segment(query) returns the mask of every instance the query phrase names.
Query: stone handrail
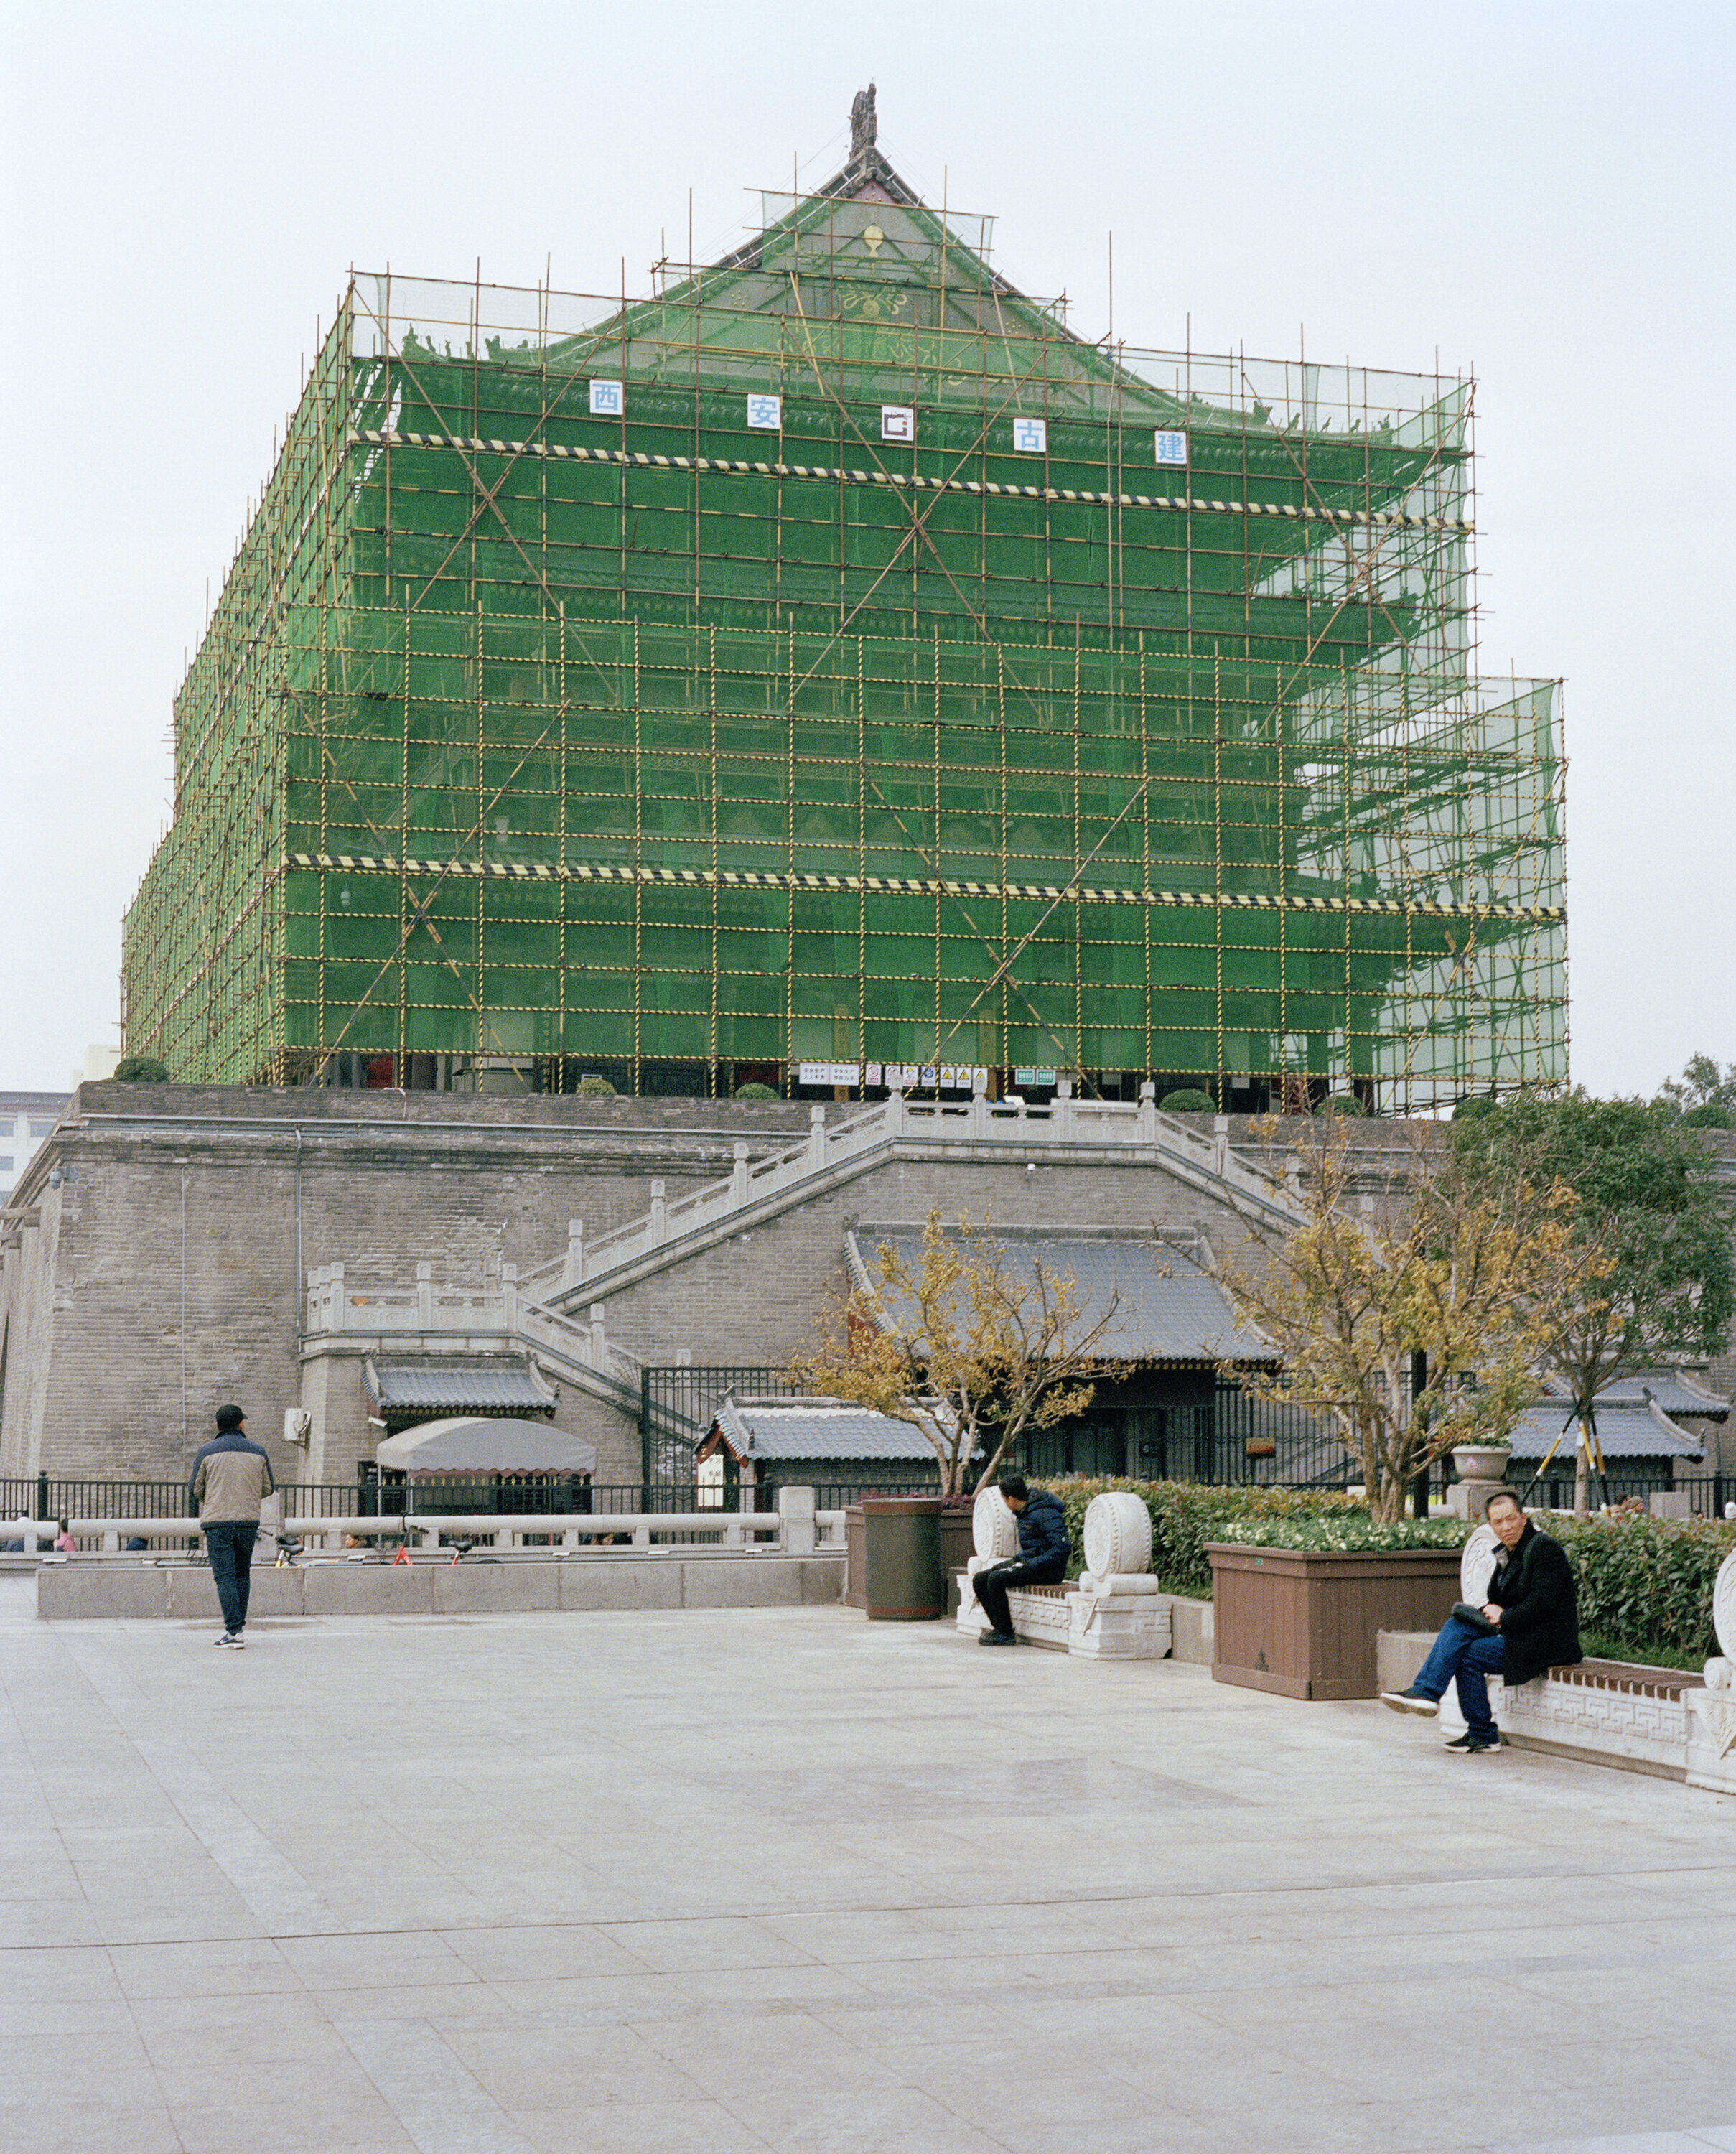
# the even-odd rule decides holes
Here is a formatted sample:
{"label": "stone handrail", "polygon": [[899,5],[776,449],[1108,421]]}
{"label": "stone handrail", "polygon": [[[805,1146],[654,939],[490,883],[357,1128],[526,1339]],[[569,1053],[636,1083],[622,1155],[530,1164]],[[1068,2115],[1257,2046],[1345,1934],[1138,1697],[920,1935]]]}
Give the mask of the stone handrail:
{"label": "stone handrail", "polygon": [[[799,1554],[843,1548],[845,1513],[813,1508],[811,1489],[781,1489],[776,1511],[586,1512],[330,1516],[290,1516],[283,1520],[281,1533],[310,1543],[322,1539],[328,1551],[339,1549],[346,1534],[365,1539],[414,1537],[423,1549],[437,1549],[442,1535],[462,1534],[510,1547],[521,1534],[558,1535],[567,1549],[602,1535],[625,1534],[640,1550],[650,1548],[653,1534],[716,1534],[723,1549]],[[105,1554],[119,1553],[125,1539],[186,1540],[200,1534],[196,1519],[153,1516],[128,1519],[73,1518],[68,1528],[76,1539],[100,1539]],[[273,1544],[270,1530],[263,1530],[256,1548],[267,1557]],[[59,1527],[50,1524],[34,1529],[45,1544],[50,1543]]]}
{"label": "stone handrail", "polygon": [[501,1265],[498,1284],[471,1288],[433,1284],[431,1263],[417,1263],[415,1289],[370,1284],[365,1289],[348,1278],[343,1263],[318,1268],[309,1274],[305,1330],[306,1337],[412,1335],[446,1333],[498,1335],[534,1346],[620,1383],[637,1384],[640,1364],[607,1340],[603,1303],[592,1303],[584,1319],[525,1296],[514,1265]]}
{"label": "stone handrail", "polygon": [[1270,1180],[1237,1156],[1229,1147],[1228,1116],[1215,1116],[1210,1138],[1155,1106],[1155,1088],[1148,1081],[1136,1102],[1076,1100],[1065,1083],[1050,1107],[1035,1108],[978,1094],[969,1101],[910,1101],[901,1093],[828,1126],[822,1106],[814,1106],[807,1140],[750,1161],[745,1142],[736,1142],[732,1174],[671,1202],[660,1179],[651,1182],[649,1210],[608,1233],[586,1241],[581,1220],[569,1222],[568,1245],[560,1256],[523,1274],[519,1288],[543,1307],[580,1299],[584,1289],[677,1241],[748,1211],[898,1140],[952,1141],[1025,1149],[1066,1144],[1141,1150],[1166,1159],[1187,1174],[1225,1184],[1230,1193],[1267,1212],[1289,1215],[1289,1201]]}

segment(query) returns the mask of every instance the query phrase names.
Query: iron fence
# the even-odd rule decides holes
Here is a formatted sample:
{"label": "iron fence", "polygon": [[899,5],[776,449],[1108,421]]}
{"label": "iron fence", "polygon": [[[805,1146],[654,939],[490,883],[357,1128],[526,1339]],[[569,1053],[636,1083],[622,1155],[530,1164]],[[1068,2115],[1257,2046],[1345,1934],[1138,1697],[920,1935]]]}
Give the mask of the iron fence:
{"label": "iron fence", "polygon": [[642,1478],[646,1483],[679,1483],[692,1478],[696,1449],[707,1433],[724,1397],[733,1391],[739,1396],[793,1397],[801,1393],[784,1367],[768,1365],[650,1365],[641,1370],[640,1428]]}

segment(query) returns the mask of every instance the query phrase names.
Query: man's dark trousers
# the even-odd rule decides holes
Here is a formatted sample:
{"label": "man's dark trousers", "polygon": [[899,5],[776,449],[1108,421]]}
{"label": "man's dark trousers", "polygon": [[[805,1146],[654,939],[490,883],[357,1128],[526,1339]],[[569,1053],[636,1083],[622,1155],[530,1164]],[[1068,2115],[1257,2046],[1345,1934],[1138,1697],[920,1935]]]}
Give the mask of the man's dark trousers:
{"label": "man's dark trousers", "polygon": [[243,1630],[248,1605],[251,1564],[258,1529],[257,1522],[212,1522],[204,1528],[208,1558],[215,1580],[227,1631],[232,1636]]}
{"label": "man's dark trousers", "polygon": [[1008,1602],[1008,1590],[1037,1584],[1056,1584],[1065,1576],[1065,1564],[1032,1564],[1019,1559],[988,1567],[975,1574],[973,1583],[976,1598],[987,1616],[993,1629],[1003,1635],[1013,1635],[1014,1629]]}

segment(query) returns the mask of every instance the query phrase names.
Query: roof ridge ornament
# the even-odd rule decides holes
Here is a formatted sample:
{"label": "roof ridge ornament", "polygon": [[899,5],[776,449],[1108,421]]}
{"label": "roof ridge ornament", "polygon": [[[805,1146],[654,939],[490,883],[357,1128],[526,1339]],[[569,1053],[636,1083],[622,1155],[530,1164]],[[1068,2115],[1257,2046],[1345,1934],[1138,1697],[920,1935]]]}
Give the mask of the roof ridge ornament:
{"label": "roof ridge ornament", "polygon": [[862,161],[876,150],[877,145],[876,90],[875,83],[871,80],[865,91],[858,91],[853,100],[850,113],[850,163],[854,165]]}

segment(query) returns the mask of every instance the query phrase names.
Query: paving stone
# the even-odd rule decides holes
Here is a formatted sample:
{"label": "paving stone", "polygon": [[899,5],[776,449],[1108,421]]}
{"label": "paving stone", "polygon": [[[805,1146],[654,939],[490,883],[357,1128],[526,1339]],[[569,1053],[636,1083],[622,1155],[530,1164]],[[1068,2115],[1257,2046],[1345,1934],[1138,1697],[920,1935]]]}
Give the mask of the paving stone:
{"label": "paving stone", "polygon": [[[16,1825],[15,1948],[0,1952],[0,2027],[43,2095],[0,2106],[4,2143],[62,2147],[415,2149],[415,2154],[791,2151],[791,2154],[1041,2154],[1075,2141],[1099,2154],[1238,2154],[1248,2146],[1409,2154],[1647,2154],[1736,2145],[1736,2077],[1718,2017],[1736,1892],[1730,1802],[1708,1792],[1516,1753],[1473,1783],[1435,1738],[1371,1704],[1303,1705],[1214,1685],[1202,1667],[978,1654],[943,1626],[877,1626],[833,1606],[437,1614],[428,1567],[398,1574],[424,1612],[281,1617],[244,1656],[213,1653],[204,1624],[38,1621],[23,1581],[0,1582],[0,1833]],[[1468,2095],[1453,2051],[1418,2035],[1479,2017],[1542,2033],[1493,2105]],[[554,1580],[681,1580],[719,1559],[620,1557],[554,1567]],[[363,1566],[301,1572],[339,1585]]]}

